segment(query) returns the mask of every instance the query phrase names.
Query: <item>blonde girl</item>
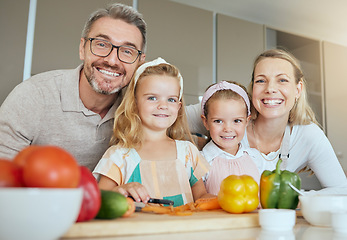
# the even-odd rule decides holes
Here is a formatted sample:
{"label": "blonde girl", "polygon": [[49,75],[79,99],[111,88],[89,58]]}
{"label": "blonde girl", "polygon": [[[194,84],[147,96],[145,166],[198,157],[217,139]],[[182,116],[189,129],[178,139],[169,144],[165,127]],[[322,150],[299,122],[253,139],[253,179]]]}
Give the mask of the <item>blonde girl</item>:
{"label": "blonde girl", "polygon": [[223,81],[209,87],[203,96],[201,104],[202,113],[201,117],[204,124],[209,133],[211,139],[202,150],[202,153],[211,166],[210,172],[206,175],[206,188],[209,193],[217,195],[219,191],[222,180],[230,175],[241,175],[246,174],[252,176],[257,183],[259,183],[260,175],[256,166],[240,142],[244,136],[245,130],[250,118],[250,103],[246,89],[241,85],[234,82]]}
{"label": "blonde girl", "polygon": [[145,63],[138,68],[128,88],[123,101],[115,113],[113,137],[111,141],[112,145],[105,153],[93,172],[99,180],[99,185],[101,189],[117,191],[126,196],[132,196],[137,202],[141,201],[145,203],[151,198],[164,198],[174,201],[174,206],[182,205],[208,195],[201,177],[208,171],[208,164],[193,144],[185,139],[191,139],[187,124],[182,96],[183,90],[183,80],[177,68],[160,58],[153,61]]}

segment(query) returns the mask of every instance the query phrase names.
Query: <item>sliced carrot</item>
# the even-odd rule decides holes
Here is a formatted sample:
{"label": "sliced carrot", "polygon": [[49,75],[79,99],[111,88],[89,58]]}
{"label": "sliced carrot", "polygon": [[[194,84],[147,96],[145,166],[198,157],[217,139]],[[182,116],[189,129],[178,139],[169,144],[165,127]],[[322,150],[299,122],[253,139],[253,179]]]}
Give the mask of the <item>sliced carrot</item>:
{"label": "sliced carrot", "polygon": [[187,204],[175,207],[174,206],[174,211],[177,212],[181,212],[189,210],[193,210],[192,207],[193,206],[192,203],[187,203]]}
{"label": "sliced carrot", "polygon": [[151,212],[159,214],[169,214],[173,212],[173,208],[172,207],[168,207],[157,205],[159,206],[149,205],[145,205],[147,206],[143,207],[141,211],[144,212]]}
{"label": "sliced carrot", "polygon": [[196,204],[196,208],[199,210],[212,210],[221,209],[221,208],[218,201],[218,197],[213,197],[215,198],[207,198],[199,199],[195,202]]}
{"label": "sliced carrot", "polygon": [[170,213],[170,215],[181,216],[188,216],[193,214],[193,212],[191,211],[185,211],[183,212],[178,212]]}
{"label": "sliced carrot", "polygon": [[221,209],[221,208],[218,202],[218,198],[216,197],[214,198],[207,198],[199,199],[195,202],[191,202],[177,207],[168,206],[154,205],[147,204],[146,206],[142,208],[141,212],[148,212],[160,214],[167,214],[181,216],[188,216],[193,214],[193,212],[208,210],[212,210]]}

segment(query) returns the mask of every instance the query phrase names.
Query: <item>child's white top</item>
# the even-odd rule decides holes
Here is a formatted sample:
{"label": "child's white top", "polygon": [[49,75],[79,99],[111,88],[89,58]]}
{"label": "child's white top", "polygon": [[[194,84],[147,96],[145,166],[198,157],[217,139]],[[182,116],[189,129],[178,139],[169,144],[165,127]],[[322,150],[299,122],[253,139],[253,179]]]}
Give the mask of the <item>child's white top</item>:
{"label": "child's white top", "polygon": [[223,180],[230,175],[248,175],[252,177],[259,185],[260,179],[260,174],[257,167],[245,150],[241,144],[238,151],[235,156],[222,150],[211,140],[210,142],[206,144],[202,151],[201,150],[202,154],[211,166],[209,173],[204,177],[207,192],[212,194],[217,195],[220,189],[220,185]]}
{"label": "child's white top", "polygon": [[139,155],[135,149],[130,149],[120,148],[116,146],[111,146],[105,153],[94,170],[93,173],[96,178],[103,175],[113,180],[119,185],[125,184],[131,182],[138,182],[144,185],[152,198],[162,198],[174,201],[174,206],[179,206],[193,201],[191,187],[209,171],[209,165],[194,145],[188,141],[182,141],[176,140],[177,157],[170,160],[161,160],[155,161],[148,159],[141,159]]}

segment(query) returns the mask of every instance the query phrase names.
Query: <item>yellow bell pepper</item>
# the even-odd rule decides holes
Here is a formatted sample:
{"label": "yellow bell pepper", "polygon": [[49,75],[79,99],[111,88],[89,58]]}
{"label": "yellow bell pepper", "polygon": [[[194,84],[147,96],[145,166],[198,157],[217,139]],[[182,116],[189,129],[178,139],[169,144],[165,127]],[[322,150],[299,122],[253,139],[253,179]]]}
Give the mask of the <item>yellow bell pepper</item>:
{"label": "yellow bell pepper", "polygon": [[258,193],[259,187],[257,183],[251,176],[245,175],[238,176],[234,175],[230,175],[223,180],[221,184],[219,193],[218,194],[218,201],[222,209],[228,212],[233,213],[245,213],[250,212],[254,210],[258,207],[259,203],[259,198]]}

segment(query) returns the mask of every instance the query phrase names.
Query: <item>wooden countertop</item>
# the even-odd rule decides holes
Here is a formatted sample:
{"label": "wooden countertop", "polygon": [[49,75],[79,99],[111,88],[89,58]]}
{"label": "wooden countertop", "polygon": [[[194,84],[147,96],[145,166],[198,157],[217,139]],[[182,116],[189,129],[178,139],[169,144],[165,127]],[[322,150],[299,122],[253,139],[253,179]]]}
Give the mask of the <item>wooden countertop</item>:
{"label": "wooden countertop", "polygon": [[[227,226],[223,224],[215,230],[208,226],[207,230],[193,225],[191,229],[187,225],[184,231],[180,231],[180,228],[174,227],[178,232],[166,232],[161,229],[161,224],[157,225],[156,218],[161,219],[161,215],[150,215],[152,220],[148,223],[150,229],[155,230],[153,233],[140,233],[138,226],[143,228],[141,221],[135,221],[136,218],[143,219],[144,213],[135,213],[134,218],[109,220],[95,220],[85,223],[76,223],[61,240],[137,240],[175,240],[179,239],[200,240],[258,240],[280,239],[283,240],[343,240],[347,239],[347,234],[335,233],[332,228],[326,227],[318,227],[310,225],[302,216],[300,212],[297,212],[297,217],[296,224],[293,231],[281,232],[271,232],[262,230],[259,226],[251,227],[240,227],[236,224]],[[181,217],[175,217],[183,222],[190,222],[205,215],[206,213],[200,214],[200,213],[182,221]],[[123,234],[120,228],[126,226],[125,222],[131,223],[128,230],[131,228],[131,235]],[[232,220],[225,218],[225,222],[236,222],[241,216],[230,214]],[[243,214],[246,218],[253,219],[259,214],[255,213]],[[97,230],[94,237],[86,237],[87,233]],[[110,229],[111,227],[118,229],[115,236]],[[207,213],[207,220],[195,220],[199,223],[206,221],[210,223]],[[78,230],[87,231],[78,237]],[[169,222],[176,223],[176,222],[169,217]],[[192,230],[195,228],[203,229],[201,230]],[[106,234],[111,232],[111,235],[105,236]],[[92,229],[87,229],[88,225]],[[99,228],[95,227],[99,224]],[[245,223],[245,220],[241,221]]]}
{"label": "wooden countertop", "polygon": [[311,239],[320,240],[343,240],[347,239],[347,236],[342,236],[336,233],[330,228],[315,227],[308,224],[302,216],[298,216],[295,227],[294,227],[293,231],[285,232],[269,232],[262,230],[259,226],[255,227],[237,228],[229,227],[231,228],[220,230],[207,230],[170,233],[159,233],[159,226],[156,233],[144,234],[137,234],[137,224],[133,224],[133,235],[111,236],[108,237],[102,236],[88,238],[84,237],[79,237],[71,239],[71,237],[60,239],[63,240],[126,240],[174,240],[180,239],[199,240],[267,240],[271,239],[292,240],[313,240]]}
{"label": "wooden countertop", "polygon": [[206,231],[216,230],[237,229],[257,227],[259,226],[258,217],[258,213],[256,212],[240,214],[231,214],[221,210],[216,210],[212,211],[196,212],[189,216],[173,216],[164,214],[140,213],[135,213],[131,216],[127,218],[121,218],[110,220],[94,220],[86,222],[75,223],[63,237],[64,239],[71,238],[102,237],[135,235],[154,234],[176,233]]}
{"label": "wooden countertop", "polygon": [[230,214],[220,210],[216,211],[197,212],[190,216],[177,216],[161,215],[145,213],[134,213],[130,218],[122,218],[111,220],[94,220],[87,222],[75,223],[63,237],[61,240],[125,240],[174,240],[178,239],[201,240],[265,240],[273,239],[290,240],[343,240],[347,239],[347,234],[336,233],[331,227],[319,227],[310,225],[302,216],[301,212],[297,211],[296,225],[292,231],[278,232],[274,231],[270,232],[261,229],[258,222],[258,215],[257,211],[246,214]]}

